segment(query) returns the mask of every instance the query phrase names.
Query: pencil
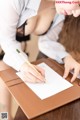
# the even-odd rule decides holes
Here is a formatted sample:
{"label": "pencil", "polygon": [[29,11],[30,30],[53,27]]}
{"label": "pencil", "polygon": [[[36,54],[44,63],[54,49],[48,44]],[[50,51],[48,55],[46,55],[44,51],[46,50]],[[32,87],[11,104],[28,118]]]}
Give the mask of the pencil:
{"label": "pencil", "polygon": [[[32,67],[35,71],[36,72],[40,75],[42,75],[35,69],[37,68],[33,67],[33,64],[32,66],[28,60],[27,61],[26,59],[21,53],[18,49],[16,49],[17,53],[19,53],[21,57],[25,60],[26,60],[26,62],[28,65]],[[44,83],[46,81],[44,78]],[[37,78],[40,80],[38,77]]]}

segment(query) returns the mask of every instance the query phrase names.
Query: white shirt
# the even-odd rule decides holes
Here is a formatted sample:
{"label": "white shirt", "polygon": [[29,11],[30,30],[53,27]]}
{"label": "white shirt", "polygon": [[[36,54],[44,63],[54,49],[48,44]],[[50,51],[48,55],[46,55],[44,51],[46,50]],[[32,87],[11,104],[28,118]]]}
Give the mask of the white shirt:
{"label": "white shirt", "polygon": [[53,22],[53,23],[50,29],[47,33],[47,34],[44,35],[39,38],[39,44],[38,42],[39,49],[42,53],[51,58],[55,60],[60,63],[63,63],[62,58],[63,58],[68,55],[68,54],[63,46],[63,45],[58,42],[59,37],[59,33],[61,32],[63,24],[64,24],[65,16],[63,15],[56,14],[54,19]]}
{"label": "white shirt", "polygon": [[5,54],[4,59],[3,59],[5,63],[17,70],[19,70],[21,66],[25,61],[25,60],[21,58],[21,57],[16,51],[16,49],[19,49],[25,57],[27,60],[27,56],[22,52],[21,48],[20,43],[15,40],[16,38],[16,28],[22,25],[25,21],[31,17],[36,15],[40,4],[41,0],[0,0],[0,44],[2,48],[5,52]]}

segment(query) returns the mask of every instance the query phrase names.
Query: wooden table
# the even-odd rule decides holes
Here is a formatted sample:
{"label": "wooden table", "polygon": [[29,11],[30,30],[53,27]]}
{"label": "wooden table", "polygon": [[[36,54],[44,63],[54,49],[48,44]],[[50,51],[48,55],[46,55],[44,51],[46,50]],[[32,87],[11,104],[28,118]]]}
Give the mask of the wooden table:
{"label": "wooden table", "polygon": [[[6,66],[2,63],[0,63],[0,66],[3,66],[0,71],[0,77],[5,83],[8,89],[12,95],[16,100],[19,106],[18,110],[16,114],[15,120],[29,120],[27,119],[36,120],[80,120],[80,87],[78,85],[78,81],[77,79],[75,83],[74,81],[75,89],[74,93],[75,94],[71,95],[71,90],[72,92],[73,88],[70,88],[69,92],[67,89],[66,95],[60,93],[54,97],[51,97],[42,101],[25,85],[23,81],[21,81],[15,73],[15,70],[11,69],[13,68],[4,67]],[[62,76],[64,71],[64,70],[63,66],[50,59],[42,59],[36,62],[36,64],[37,64],[44,61],[47,64],[52,68],[58,73]],[[70,104],[69,102],[68,105],[65,101],[66,98],[68,101],[68,95],[70,98]],[[74,102],[72,102],[71,101],[73,101],[73,96],[75,96],[76,93],[77,97],[74,100]],[[72,75],[71,76],[71,73],[67,79],[69,82]],[[59,105],[57,101],[60,101],[60,103]],[[63,105],[65,106],[62,106]],[[60,107],[61,106],[63,107]]]}

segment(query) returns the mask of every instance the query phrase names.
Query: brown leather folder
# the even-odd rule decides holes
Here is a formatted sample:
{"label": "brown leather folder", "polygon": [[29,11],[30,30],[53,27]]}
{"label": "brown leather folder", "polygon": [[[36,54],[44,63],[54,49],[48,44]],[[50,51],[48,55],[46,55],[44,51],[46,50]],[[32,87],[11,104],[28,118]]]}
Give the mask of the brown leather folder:
{"label": "brown leather folder", "polygon": [[[18,77],[15,73],[17,72],[12,69],[13,68],[10,68],[0,71],[0,76],[1,78],[5,83],[10,92],[17,102],[29,120],[30,119],[31,119],[43,114],[50,111],[55,109],[59,107],[69,103],[75,100],[80,98],[80,88],[77,83],[78,83],[78,79],[75,80],[77,81],[73,83],[73,86],[65,90],[43,100],[40,99],[28,86],[24,84],[24,82],[20,79]],[[42,63],[40,62],[44,62],[48,65],[59,74],[62,76],[64,71],[64,67],[56,62],[50,59],[42,59],[40,60],[35,62],[35,64]],[[71,74],[70,74],[67,79],[70,83],[70,80],[72,76]]]}

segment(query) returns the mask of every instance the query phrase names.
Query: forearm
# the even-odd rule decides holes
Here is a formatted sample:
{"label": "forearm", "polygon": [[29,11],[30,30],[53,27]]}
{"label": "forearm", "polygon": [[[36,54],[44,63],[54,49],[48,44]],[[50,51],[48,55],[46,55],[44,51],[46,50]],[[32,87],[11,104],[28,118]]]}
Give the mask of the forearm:
{"label": "forearm", "polygon": [[54,7],[55,2],[54,1],[42,0],[41,1],[41,3],[39,8],[39,12],[40,12],[45,9],[50,7]]}
{"label": "forearm", "polygon": [[[5,47],[5,45],[3,45],[3,49],[4,47],[7,48],[5,49],[5,54],[3,60],[6,64],[8,64],[9,66],[13,67],[15,70],[19,71],[20,70],[20,68],[24,64],[24,62],[26,62],[26,60],[28,59],[27,55],[21,50],[21,45],[16,43],[16,44],[13,42],[13,44],[10,45],[10,47],[9,47],[6,45],[6,47]],[[16,50],[18,49],[22,54],[26,58],[24,59],[19,55],[19,53],[18,54]],[[8,44],[6,43],[6,44]]]}
{"label": "forearm", "polygon": [[[17,70],[19,70],[20,64],[21,66],[24,62],[24,60],[20,57],[16,51],[16,49],[19,49],[21,52],[21,48],[20,43],[19,44],[16,40],[16,30],[19,18],[19,14],[17,10],[16,11],[14,7],[17,7],[12,3],[15,1],[9,1],[9,5],[7,2],[2,8],[1,4],[2,6],[2,2],[1,1],[0,8],[0,17],[1,15],[0,24],[0,44],[5,53],[4,59],[3,59],[5,63]],[[3,4],[5,1],[3,0]],[[5,13],[6,10],[6,15]]]}

